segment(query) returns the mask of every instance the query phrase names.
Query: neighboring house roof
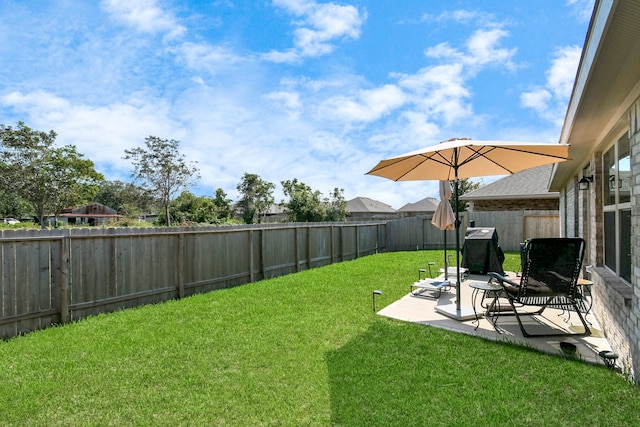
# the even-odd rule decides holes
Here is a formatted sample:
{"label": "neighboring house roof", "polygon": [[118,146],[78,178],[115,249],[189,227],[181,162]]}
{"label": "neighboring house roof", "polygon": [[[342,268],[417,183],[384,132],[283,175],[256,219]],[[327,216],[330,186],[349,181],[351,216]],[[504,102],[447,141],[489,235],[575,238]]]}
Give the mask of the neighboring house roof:
{"label": "neighboring house roof", "polygon": [[587,164],[596,145],[604,135],[624,130],[628,125],[624,120],[616,122],[611,119],[629,108],[631,102],[640,95],[640,88],[637,84],[640,79],[640,2],[636,0],[598,1],[589,28],[572,93],[560,137],[560,142],[570,144],[570,160],[557,164],[550,185],[551,190],[560,189],[575,176],[576,172]]}
{"label": "neighboring house roof", "polygon": [[271,204],[265,213],[267,215],[279,215],[284,214],[286,213],[286,209],[280,205],[278,204]]}
{"label": "neighboring house roof", "polygon": [[414,203],[409,203],[405,205],[398,210],[400,212],[435,212],[436,209],[439,203],[439,200],[431,197],[426,198]]}
{"label": "neighboring house roof", "polygon": [[117,215],[117,211],[107,206],[97,202],[91,202],[86,205],[78,207],[68,208],[62,211],[67,214],[97,216],[112,215]]}
{"label": "neighboring house roof", "polygon": [[351,213],[394,213],[397,211],[390,206],[381,202],[365,197],[357,197],[348,201],[347,202],[347,210]]}
{"label": "neighboring house roof", "polygon": [[[119,215],[116,210],[97,202],[91,202],[86,205],[77,207],[69,207],[64,209],[58,216],[62,218],[119,218],[123,215]],[[50,217],[56,216],[54,214],[47,215]]]}
{"label": "neighboring house roof", "polygon": [[492,183],[486,185],[478,189],[460,196],[460,200],[484,200],[507,199],[529,199],[552,198],[559,198],[559,192],[549,192],[548,189],[549,180],[553,169],[553,165],[546,165],[525,170],[515,174],[509,175]]}

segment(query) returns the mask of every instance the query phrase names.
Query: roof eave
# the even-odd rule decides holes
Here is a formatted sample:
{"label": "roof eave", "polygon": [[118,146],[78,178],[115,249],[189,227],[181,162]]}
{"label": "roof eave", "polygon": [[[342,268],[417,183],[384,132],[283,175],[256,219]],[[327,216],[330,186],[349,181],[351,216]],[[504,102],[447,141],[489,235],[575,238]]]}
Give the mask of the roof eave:
{"label": "roof eave", "polygon": [[623,0],[597,0],[591,20],[560,136],[559,143],[570,144],[570,159],[555,166],[552,172],[548,187],[552,191],[559,191],[578,175],[580,170],[587,165],[592,154],[599,144],[615,136],[624,129],[624,116],[633,101],[640,93],[640,54],[640,39],[637,35],[637,17],[640,13],[640,2]]}
{"label": "roof eave", "polygon": [[473,196],[465,197],[465,195],[460,195],[460,200],[472,201],[481,200],[514,200],[537,199],[558,199],[560,196],[559,192],[550,192],[548,193],[533,194],[519,195],[507,195],[485,196]]}

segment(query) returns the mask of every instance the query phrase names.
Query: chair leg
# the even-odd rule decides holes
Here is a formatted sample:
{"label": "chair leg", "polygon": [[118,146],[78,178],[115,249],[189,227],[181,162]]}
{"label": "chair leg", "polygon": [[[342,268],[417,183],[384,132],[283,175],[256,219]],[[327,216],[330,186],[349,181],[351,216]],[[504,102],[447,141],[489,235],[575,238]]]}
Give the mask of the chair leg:
{"label": "chair leg", "polygon": [[591,333],[590,329],[586,320],[581,313],[579,309],[578,304],[575,302],[572,304],[585,330],[585,331],[582,335],[591,335]]}
{"label": "chair leg", "polygon": [[551,336],[587,336],[592,334],[584,318],[578,309],[576,302],[570,304],[574,307],[579,317],[584,328],[584,332],[576,333],[571,333],[563,332],[553,333],[533,334],[528,332],[525,328],[520,318],[521,315],[526,316],[532,316],[539,315],[543,311],[546,306],[540,310],[536,312],[530,313],[532,312],[519,314],[517,310],[513,300],[511,298],[507,298],[513,310],[513,313],[516,317],[517,322],[524,337]]}

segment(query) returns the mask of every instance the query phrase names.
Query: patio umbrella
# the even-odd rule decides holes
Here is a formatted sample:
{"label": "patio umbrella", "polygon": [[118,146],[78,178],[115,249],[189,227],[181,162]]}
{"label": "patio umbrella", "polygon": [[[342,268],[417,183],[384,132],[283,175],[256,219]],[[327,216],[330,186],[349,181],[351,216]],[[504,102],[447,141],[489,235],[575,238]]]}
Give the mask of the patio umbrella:
{"label": "patio umbrella", "polygon": [[[485,141],[453,138],[435,145],[381,161],[367,174],[383,177],[396,181],[413,180],[454,180],[454,192],[456,196],[455,209],[456,245],[456,298],[455,311],[449,307],[441,309],[442,313],[458,319],[463,319],[460,303],[460,263],[459,214],[457,206],[458,182],[460,178],[510,174],[538,166],[567,160],[570,145],[528,142],[500,141]],[[466,317],[472,317],[470,312]]]}
{"label": "patio umbrella", "polygon": [[447,248],[446,231],[455,229],[455,216],[452,208],[449,202],[452,194],[450,181],[446,180],[441,180],[439,184],[439,191],[440,201],[434,213],[431,223],[443,231],[444,237],[444,262],[445,280],[448,280],[448,271]]}

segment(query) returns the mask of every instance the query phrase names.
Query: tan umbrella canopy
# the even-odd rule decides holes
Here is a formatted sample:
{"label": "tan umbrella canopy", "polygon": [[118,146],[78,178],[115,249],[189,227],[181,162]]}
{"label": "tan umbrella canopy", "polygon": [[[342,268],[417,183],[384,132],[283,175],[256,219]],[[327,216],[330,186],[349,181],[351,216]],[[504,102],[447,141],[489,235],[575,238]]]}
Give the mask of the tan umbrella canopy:
{"label": "tan umbrella canopy", "polygon": [[368,174],[384,177],[395,181],[416,180],[453,180],[457,178],[467,178],[484,176],[512,174],[527,169],[551,163],[567,160],[569,146],[565,144],[503,141],[483,141],[468,139],[450,139],[439,144],[380,161]]}
{"label": "tan umbrella canopy", "polygon": [[[569,145],[545,143],[504,141],[483,141],[466,138],[462,139],[453,138],[435,145],[381,161],[367,174],[383,177],[396,181],[415,180],[455,180],[454,194],[458,196],[458,179],[485,176],[512,174],[526,169],[567,160],[569,152]],[[455,203],[456,253],[457,277],[456,282],[456,308],[451,317],[462,318],[460,304],[459,216],[457,199]]]}

